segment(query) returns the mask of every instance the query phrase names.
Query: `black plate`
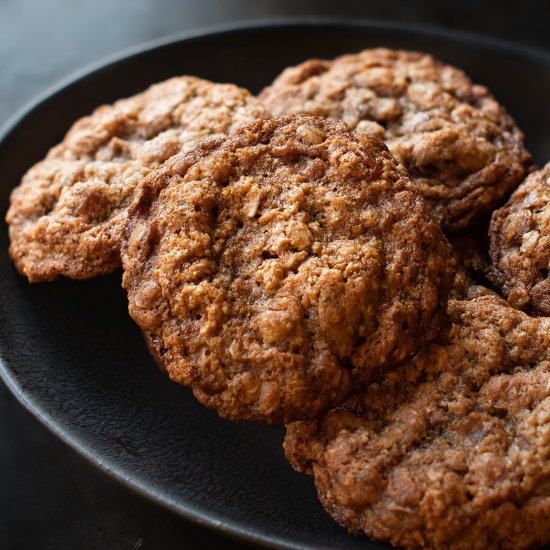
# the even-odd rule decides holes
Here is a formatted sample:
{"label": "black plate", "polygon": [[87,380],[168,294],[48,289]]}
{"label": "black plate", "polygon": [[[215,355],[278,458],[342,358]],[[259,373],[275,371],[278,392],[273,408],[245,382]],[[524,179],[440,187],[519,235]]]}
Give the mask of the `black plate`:
{"label": "black plate", "polygon": [[[284,428],[224,421],[195,402],[190,391],[169,382],[150,359],[138,331],[127,314],[126,300],[118,274],[84,283],[65,281],[33,286],[15,273],[7,253],[7,229],[0,230],[0,374],[19,400],[55,433],[108,473],[161,504],[190,519],[237,536],[272,547],[297,548],[382,548],[386,546],[348,535],[325,514],[316,499],[311,478],[294,473],[285,460],[281,447]],[[42,98],[13,121],[0,141],[0,213],[7,210],[9,192],[26,170],[60,140],[72,122],[100,104],[138,92],[150,84],[178,74],[191,74],[217,81],[233,82],[257,92],[285,67],[311,57],[329,57],[370,47],[383,46],[425,50],[466,70],[476,81],[486,84],[515,117],[527,136],[527,143],[539,164],[550,159],[550,54],[486,40],[387,24],[318,22],[266,24],[176,38],[136,50],[75,77]]]}

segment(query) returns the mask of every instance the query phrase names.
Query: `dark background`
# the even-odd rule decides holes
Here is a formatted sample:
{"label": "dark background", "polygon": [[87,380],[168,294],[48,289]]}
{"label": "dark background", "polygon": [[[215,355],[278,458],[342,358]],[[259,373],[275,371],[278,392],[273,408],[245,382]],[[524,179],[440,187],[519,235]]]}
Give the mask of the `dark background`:
{"label": "dark background", "polygon": [[[329,16],[392,20],[487,35],[550,50],[549,24],[550,6],[549,0],[527,0],[510,2],[499,0],[382,1],[356,0],[311,1],[301,0],[0,0],[0,125],[31,99],[62,78],[90,63],[125,48],[176,32],[230,22],[290,16]],[[8,550],[121,549],[142,550],[235,549],[244,546],[197,527],[135,495],[96,470],[48,432],[17,403],[0,382],[0,548]]]}

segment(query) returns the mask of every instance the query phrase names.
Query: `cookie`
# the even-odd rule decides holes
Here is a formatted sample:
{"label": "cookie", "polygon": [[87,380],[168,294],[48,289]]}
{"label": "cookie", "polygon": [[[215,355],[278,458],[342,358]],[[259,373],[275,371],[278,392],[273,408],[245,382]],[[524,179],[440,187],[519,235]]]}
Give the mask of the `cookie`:
{"label": "cookie", "polygon": [[183,147],[206,136],[218,134],[225,135],[246,122],[266,114],[265,109],[249,92],[230,84],[216,84],[196,78],[184,76],[156,84],[140,94],[97,109],[93,114],[76,122],[60,144],[52,149],[44,160],[32,167],[12,194],[10,207],[6,219],[10,227],[10,253],[19,272],[33,282],[49,281],[64,276],[76,279],[86,279],[111,272],[120,267],[120,237],[136,184],[147,174]]}
{"label": "cookie", "polygon": [[447,293],[454,274],[449,246],[425,205],[420,192],[378,139],[349,130],[345,123],[309,116],[291,116],[252,122],[224,140],[212,140],[167,161],[163,167],[144,180],[131,207],[123,249],[124,285],[128,290],[130,315],[147,334],[173,380],[191,387],[199,400],[228,418],[278,422],[314,417],[344,399],[349,393],[352,377],[366,382],[377,368],[403,360],[436,335],[444,318]]}
{"label": "cookie", "polygon": [[509,307],[503,300],[493,297],[483,297],[468,301],[449,301],[449,311],[453,323],[447,343],[435,343],[420,352],[414,359],[387,373],[377,382],[319,420],[290,424],[285,441],[286,455],[297,470],[313,474],[321,502],[334,519],[353,533],[360,533],[407,548],[462,549],[521,549],[550,541],[550,422],[550,319],[536,319]]}
{"label": "cookie", "polygon": [[493,213],[490,229],[490,252],[492,260],[491,278],[498,285],[513,307],[524,310],[536,315],[550,316],[550,280],[548,276],[550,265],[550,162],[544,168],[529,175],[525,181],[512,195],[506,205]]}
{"label": "cookie", "polygon": [[373,134],[384,140],[392,152],[407,169],[411,177],[420,187],[433,213],[446,232],[464,229],[481,213],[490,211],[514,189],[524,177],[532,159],[523,145],[523,135],[512,119],[485,87],[474,84],[462,71],[438,61],[428,54],[384,49],[371,49],[352,55],[345,55],[332,61],[312,60],[287,69],[259,96],[274,115],[303,112],[342,120],[356,130]]}

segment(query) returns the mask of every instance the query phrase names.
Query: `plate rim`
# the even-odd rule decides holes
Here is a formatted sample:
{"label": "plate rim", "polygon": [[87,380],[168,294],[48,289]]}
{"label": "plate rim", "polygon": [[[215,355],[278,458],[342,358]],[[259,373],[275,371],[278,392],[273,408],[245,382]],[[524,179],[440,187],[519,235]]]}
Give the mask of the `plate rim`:
{"label": "plate rim", "polygon": [[38,108],[46,101],[79,81],[101,70],[114,65],[128,58],[178,42],[203,38],[208,35],[216,35],[227,34],[238,31],[256,30],[275,27],[323,26],[334,27],[369,28],[401,32],[412,32],[445,40],[469,43],[525,58],[529,58],[550,65],[550,49],[545,49],[521,43],[464,31],[447,30],[441,27],[388,20],[374,20],[366,18],[332,17],[316,16],[298,17],[261,18],[237,23],[207,25],[193,30],[171,33],[162,37],[142,42],[120,50],[87,64],[63,77],[47,87],[20,107],[0,126],[0,148],[26,116]]}
{"label": "plate rim", "polygon": [[[85,78],[127,59],[180,42],[245,31],[257,31],[263,29],[298,27],[320,27],[388,30],[394,32],[418,34],[430,38],[470,45],[550,66],[550,50],[474,33],[450,30],[439,27],[387,20],[375,20],[363,18],[309,16],[311,17],[285,17],[254,19],[236,23],[203,26],[195,30],[172,33],[156,39],[145,41],[103,57],[69,74],[44,90],[17,110],[0,128],[0,150],[23,122],[49,100]],[[25,390],[7,366],[0,348],[0,378],[19,403],[46,428],[71,449],[104,474],[114,479],[136,494],[165,508],[188,521],[234,539],[273,549],[321,550],[325,547],[291,543],[278,535],[267,535],[254,529],[250,529],[235,521],[215,519],[192,504],[182,505],[167,497],[152,484],[142,483],[123,469],[115,466],[108,460],[104,460],[91,450],[86,443],[55,422],[44,408],[27,396]]]}

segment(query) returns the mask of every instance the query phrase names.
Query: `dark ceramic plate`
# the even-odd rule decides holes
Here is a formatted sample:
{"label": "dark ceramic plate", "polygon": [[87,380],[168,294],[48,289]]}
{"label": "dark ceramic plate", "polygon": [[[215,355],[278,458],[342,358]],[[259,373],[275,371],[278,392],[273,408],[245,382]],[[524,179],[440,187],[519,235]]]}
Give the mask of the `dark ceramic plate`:
{"label": "dark ceramic plate", "polygon": [[[253,542],[279,548],[382,548],[386,546],[348,535],[326,515],[316,500],[312,479],[293,472],[282,453],[283,428],[225,421],[193,400],[191,392],[168,381],[149,356],[138,331],[128,316],[125,296],[120,286],[120,274],[84,283],[65,281],[32,286],[15,273],[7,253],[8,243],[6,227],[0,231],[0,373],[7,384],[24,405],[59,436],[108,473],[157,502],[190,519]],[[550,158],[550,55],[479,38],[465,37],[392,25],[317,22],[268,24],[175,38],[128,53],[80,75],[46,95],[17,118],[4,133],[0,146],[0,212],[6,212],[10,191],[26,170],[60,140],[72,122],[98,105],[135,93],[152,83],[179,74],[191,74],[218,81],[234,82],[257,92],[285,67],[311,57],[329,57],[374,46],[398,47],[428,51],[466,70],[475,80],[487,85],[517,119],[539,164]]]}

